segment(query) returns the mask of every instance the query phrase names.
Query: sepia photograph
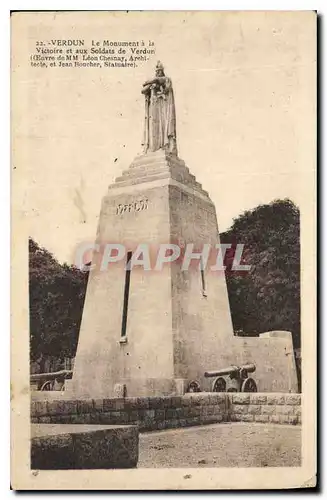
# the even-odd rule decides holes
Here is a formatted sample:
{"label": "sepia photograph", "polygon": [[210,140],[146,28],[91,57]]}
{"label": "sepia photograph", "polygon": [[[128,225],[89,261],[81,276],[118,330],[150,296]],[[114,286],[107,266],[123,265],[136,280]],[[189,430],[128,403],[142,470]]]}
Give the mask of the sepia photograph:
{"label": "sepia photograph", "polygon": [[11,14],[12,206],[12,398],[11,475],[14,490],[74,489],[133,490],[275,489],[316,486],[316,271],[316,128],[317,14],[312,11],[157,11],[87,11],[25,12]]}

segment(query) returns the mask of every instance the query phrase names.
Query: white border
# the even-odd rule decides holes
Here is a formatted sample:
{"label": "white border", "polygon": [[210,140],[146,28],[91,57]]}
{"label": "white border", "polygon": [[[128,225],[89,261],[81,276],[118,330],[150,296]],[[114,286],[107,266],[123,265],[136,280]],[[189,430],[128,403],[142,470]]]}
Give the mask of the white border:
{"label": "white border", "polygon": [[[4,0],[0,7],[0,47],[2,76],[0,80],[1,88],[0,97],[2,102],[0,110],[2,163],[0,189],[0,206],[2,239],[0,260],[2,264],[0,312],[2,331],[2,353],[1,366],[2,398],[3,406],[7,406],[8,412],[1,411],[1,465],[0,463],[2,493],[6,496],[12,494],[9,489],[9,445],[9,354],[10,308],[9,300],[10,272],[10,251],[9,247],[10,229],[10,171],[8,167],[10,163],[10,127],[9,123],[10,109],[10,83],[9,79],[10,49],[10,27],[9,10],[16,10],[212,10],[317,10],[322,17],[326,12],[326,3],[321,0],[315,2],[302,0],[284,1],[279,0],[269,1],[223,1],[215,2],[207,0],[182,2],[175,0],[156,1],[155,6],[153,1],[104,1],[97,0],[76,2],[69,0],[45,3],[44,0],[25,1],[13,1],[9,2]],[[323,202],[326,190],[326,175],[322,175],[325,166],[323,162],[323,154],[320,156],[320,181],[324,185],[321,189],[321,198],[324,218],[326,221],[326,203]],[[320,84],[322,93],[325,73],[325,58],[326,48],[323,34],[321,32],[321,45],[320,50],[322,54]],[[321,473],[324,477],[326,460],[324,451],[326,443],[325,438],[321,460]],[[321,120],[321,128],[326,104],[324,99],[320,110]],[[326,139],[325,130],[321,130],[321,148]],[[322,312],[327,310],[324,296],[321,305]],[[326,342],[320,343],[323,348],[323,355],[326,355]],[[325,334],[322,321],[320,338]],[[324,369],[323,380],[326,381],[326,369]],[[322,243],[325,250],[325,237]],[[110,492],[111,497],[118,495]],[[326,270],[322,276],[326,278]],[[326,284],[324,279],[322,285]]]}

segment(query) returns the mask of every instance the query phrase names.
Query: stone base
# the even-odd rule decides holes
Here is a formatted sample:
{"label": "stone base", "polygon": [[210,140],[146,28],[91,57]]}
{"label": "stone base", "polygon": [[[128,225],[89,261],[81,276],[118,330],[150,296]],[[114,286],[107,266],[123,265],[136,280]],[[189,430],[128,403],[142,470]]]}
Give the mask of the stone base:
{"label": "stone base", "polygon": [[189,243],[196,253],[202,250],[204,243],[214,249],[220,242],[215,207],[208,194],[196,180],[182,160],[161,150],[136,158],[130,167],[109,187],[107,195],[103,198],[96,239],[99,248],[107,243],[120,242],[131,255],[141,243],[149,249],[150,271],[136,265],[127,277],[125,265],[127,259],[111,263],[103,271],[101,252],[94,252],[87,288],[72,380],[66,383],[65,391],[73,398],[109,398],[183,395],[190,384],[203,391],[211,391],[214,381],[204,378],[204,372],[221,369],[227,366],[252,363],[256,365],[255,379],[260,391],[283,392],[297,392],[297,385],[291,334],[286,332],[266,334],[260,338],[234,337],[224,273],[206,268],[202,274],[196,262],[185,270],[181,264],[182,259],[166,263],[160,271],[153,267],[161,244],[174,243],[185,249]]}
{"label": "stone base", "polygon": [[57,424],[31,424],[31,468],[45,470],[72,469],[98,469],[131,468],[136,467],[138,459],[138,430],[136,426],[105,425]]}
{"label": "stone base", "polygon": [[[187,379],[157,378],[121,378],[118,382],[118,380],[113,381],[112,384],[103,391],[93,392],[87,390],[87,386],[83,393],[79,387],[75,387],[73,379],[71,382],[65,389],[64,393],[64,398],[84,399],[85,398],[106,398],[143,397],[155,397],[162,396],[181,395],[185,394],[188,383]],[[44,399],[48,399],[46,395]],[[41,394],[46,394],[46,391]]]}
{"label": "stone base", "polygon": [[209,424],[213,423],[237,421],[244,422],[276,423],[296,425],[302,423],[301,394],[275,393],[210,393],[200,392],[178,396],[149,397],[117,399],[59,400],[50,402],[32,401],[31,410],[31,422],[40,424],[53,422],[60,429],[62,423],[71,424],[81,428],[90,422],[104,426],[125,424],[138,426],[140,432]]}
{"label": "stone base", "polygon": [[181,158],[162,149],[157,151],[137,156],[132,163],[129,168],[123,171],[122,175],[115,179],[115,183],[109,186],[109,191],[119,189],[123,187],[145,183],[148,183],[155,180],[167,178],[177,181],[187,187],[207,197],[208,193],[203,189],[202,184],[196,181],[195,176],[191,174],[189,169]]}

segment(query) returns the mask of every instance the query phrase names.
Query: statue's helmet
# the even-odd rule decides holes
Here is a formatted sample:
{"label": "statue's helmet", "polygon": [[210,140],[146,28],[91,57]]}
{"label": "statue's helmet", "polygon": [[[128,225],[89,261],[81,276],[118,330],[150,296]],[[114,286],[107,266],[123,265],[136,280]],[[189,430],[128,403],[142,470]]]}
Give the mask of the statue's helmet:
{"label": "statue's helmet", "polygon": [[160,71],[161,72],[164,74],[164,67],[162,63],[160,62],[162,61],[158,61],[156,65],[156,72]]}

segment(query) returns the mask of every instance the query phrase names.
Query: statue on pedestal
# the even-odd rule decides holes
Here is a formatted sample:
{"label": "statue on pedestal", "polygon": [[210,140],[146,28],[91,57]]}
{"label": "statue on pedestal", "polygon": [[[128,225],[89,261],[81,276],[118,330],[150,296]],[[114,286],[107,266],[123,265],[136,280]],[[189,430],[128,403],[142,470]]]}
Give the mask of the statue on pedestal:
{"label": "statue on pedestal", "polygon": [[173,89],[171,79],[165,76],[163,64],[159,60],[156,66],[156,73],[154,78],[145,82],[141,91],[145,97],[145,113],[144,146],[144,153],[150,152],[154,152],[160,149],[164,149],[168,152],[177,156],[176,129],[176,116]]}

